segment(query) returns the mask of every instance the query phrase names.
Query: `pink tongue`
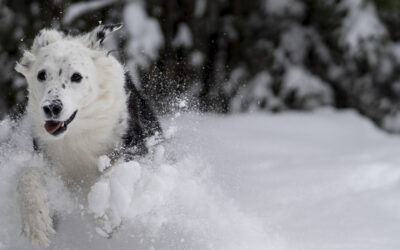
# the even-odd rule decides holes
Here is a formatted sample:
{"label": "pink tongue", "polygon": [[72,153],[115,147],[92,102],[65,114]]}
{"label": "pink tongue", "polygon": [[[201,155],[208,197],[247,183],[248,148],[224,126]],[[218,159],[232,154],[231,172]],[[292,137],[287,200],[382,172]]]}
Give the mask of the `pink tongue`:
{"label": "pink tongue", "polygon": [[50,121],[46,121],[44,126],[48,133],[52,134],[59,129],[62,123],[63,122]]}

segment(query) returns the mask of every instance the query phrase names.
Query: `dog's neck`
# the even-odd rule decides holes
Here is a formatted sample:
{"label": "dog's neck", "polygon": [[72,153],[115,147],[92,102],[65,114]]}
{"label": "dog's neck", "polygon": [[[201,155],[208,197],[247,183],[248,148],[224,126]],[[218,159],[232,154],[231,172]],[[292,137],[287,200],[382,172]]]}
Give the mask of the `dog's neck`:
{"label": "dog's neck", "polygon": [[[58,140],[49,140],[39,137],[38,140],[39,147],[50,161],[51,166],[65,179],[72,181],[83,186],[88,185],[97,178],[100,173],[97,168],[98,157],[110,153],[122,143],[121,138],[126,128],[126,119],[122,118],[122,112],[119,117],[115,116],[109,117],[110,119],[103,119],[100,117],[93,116],[93,120],[87,121],[87,123],[91,122],[90,126],[85,125],[85,129],[80,132],[75,131]],[[124,121],[119,123],[117,121]]]}

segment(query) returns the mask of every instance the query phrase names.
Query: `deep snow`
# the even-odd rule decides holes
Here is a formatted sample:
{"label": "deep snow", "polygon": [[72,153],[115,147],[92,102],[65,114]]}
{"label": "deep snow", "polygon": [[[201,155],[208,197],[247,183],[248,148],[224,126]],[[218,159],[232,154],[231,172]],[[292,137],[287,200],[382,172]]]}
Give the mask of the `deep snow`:
{"label": "deep snow", "polygon": [[[383,133],[353,111],[336,111],[324,109],[308,113],[287,113],[275,115],[262,113],[226,116],[187,114],[164,119],[164,128],[172,138],[162,146],[155,147],[151,157],[128,163],[122,163],[111,169],[107,169],[108,161],[103,157],[99,162],[99,168],[105,175],[93,186],[88,205],[86,199],[72,194],[65,189],[59,179],[51,175],[45,178],[51,191],[49,196],[50,206],[58,211],[58,233],[51,237],[52,243],[50,249],[276,249],[316,250],[327,249],[355,250],[400,249],[400,154],[400,137]],[[31,249],[28,241],[20,236],[20,225],[15,196],[16,178],[22,166],[43,163],[40,158],[31,161],[28,120],[19,125],[4,120],[0,126],[0,249]],[[122,225],[107,240],[107,230],[122,219]],[[18,133],[14,132],[13,126],[17,126]]]}

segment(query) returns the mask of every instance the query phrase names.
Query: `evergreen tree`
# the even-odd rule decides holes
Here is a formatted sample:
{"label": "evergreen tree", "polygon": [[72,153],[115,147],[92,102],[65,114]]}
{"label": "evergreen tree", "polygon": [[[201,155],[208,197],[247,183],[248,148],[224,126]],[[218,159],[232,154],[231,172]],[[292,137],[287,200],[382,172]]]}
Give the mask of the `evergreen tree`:
{"label": "evergreen tree", "polygon": [[113,54],[121,59],[133,75],[136,83],[161,112],[170,112],[179,100],[186,99],[189,104],[206,111],[231,112],[255,110],[282,111],[289,109],[307,110],[326,105],[342,108],[354,108],[388,131],[400,132],[400,78],[398,74],[400,67],[400,2],[396,0],[349,0],[345,1],[327,0],[256,0],[252,1],[232,0],[203,0],[71,1],[8,0],[0,5],[0,56],[1,68],[0,117],[4,115],[18,103],[23,103],[25,96],[25,82],[12,68],[24,49],[31,44],[35,34],[43,27],[64,28],[88,31],[101,22],[124,22],[125,30],[109,41],[110,49],[118,48],[118,53]]}

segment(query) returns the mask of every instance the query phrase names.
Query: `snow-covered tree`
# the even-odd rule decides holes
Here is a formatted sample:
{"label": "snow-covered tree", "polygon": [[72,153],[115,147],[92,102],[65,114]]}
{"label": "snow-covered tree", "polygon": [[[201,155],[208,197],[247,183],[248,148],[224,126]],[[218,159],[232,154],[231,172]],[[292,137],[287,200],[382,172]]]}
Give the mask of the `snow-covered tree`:
{"label": "snow-covered tree", "polygon": [[388,131],[400,132],[400,77],[398,73],[400,68],[400,2],[396,0],[348,0],[344,1],[326,0],[256,0],[252,1],[230,0],[147,0],[121,1],[107,0],[85,1],[24,1],[4,1],[0,7],[0,52],[1,72],[0,115],[4,114],[25,98],[24,82],[12,69],[23,48],[30,44],[33,37],[41,28],[49,26],[87,31],[100,22],[124,22],[125,30],[107,41],[110,50],[117,49],[114,54],[120,58],[134,77],[136,83],[156,106],[159,111],[166,112],[171,110],[178,100],[184,99],[201,110],[225,112],[244,112],[252,110],[281,111],[290,109],[307,110],[326,105],[342,108],[354,108]]}

